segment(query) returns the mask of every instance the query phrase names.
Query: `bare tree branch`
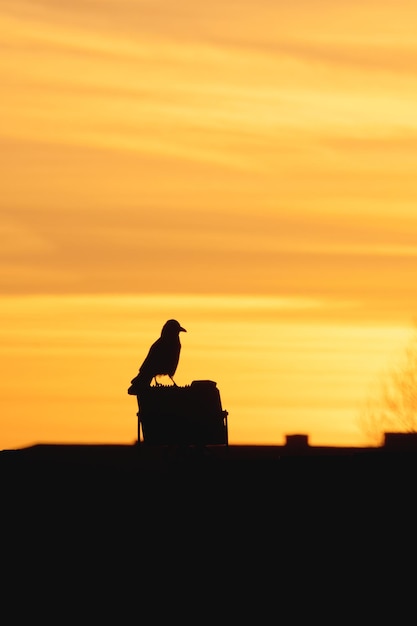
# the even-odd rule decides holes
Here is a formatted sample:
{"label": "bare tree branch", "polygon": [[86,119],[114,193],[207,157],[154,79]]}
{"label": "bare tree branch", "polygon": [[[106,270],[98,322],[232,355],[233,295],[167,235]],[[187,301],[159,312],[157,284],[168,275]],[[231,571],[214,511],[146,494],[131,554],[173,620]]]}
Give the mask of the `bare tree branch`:
{"label": "bare tree branch", "polygon": [[370,395],[359,417],[360,427],[367,437],[377,445],[381,444],[385,433],[390,431],[410,433],[417,431],[417,323],[415,323],[414,333],[400,363],[387,372],[382,378],[379,388],[374,393]]}

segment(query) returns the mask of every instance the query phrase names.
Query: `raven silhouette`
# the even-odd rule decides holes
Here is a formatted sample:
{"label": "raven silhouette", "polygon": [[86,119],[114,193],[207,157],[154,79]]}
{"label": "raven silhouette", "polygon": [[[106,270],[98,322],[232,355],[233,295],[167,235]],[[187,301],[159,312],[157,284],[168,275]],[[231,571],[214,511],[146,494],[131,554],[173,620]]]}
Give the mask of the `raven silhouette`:
{"label": "raven silhouette", "polygon": [[176,371],[180,357],[181,345],[179,337],[179,332],[187,332],[176,319],[170,319],[163,326],[160,337],[152,344],[147,355],[140,368],[137,376],[130,382],[135,389],[143,388],[151,385],[153,379],[158,386],[157,376],[163,375],[167,375],[176,386],[173,377]]}

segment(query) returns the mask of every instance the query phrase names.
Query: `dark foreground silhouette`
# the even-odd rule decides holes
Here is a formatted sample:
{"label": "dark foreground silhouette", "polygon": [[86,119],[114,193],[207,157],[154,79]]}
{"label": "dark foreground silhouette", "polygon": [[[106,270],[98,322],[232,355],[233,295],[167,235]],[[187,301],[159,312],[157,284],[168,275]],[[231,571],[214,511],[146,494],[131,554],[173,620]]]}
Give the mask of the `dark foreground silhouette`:
{"label": "dark foreground silhouette", "polygon": [[320,619],[330,611],[330,624],[341,613],[371,624],[380,604],[370,590],[380,576],[390,587],[388,599],[392,597],[391,577],[398,581],[410,556],[416,524],[415,499],[417,456],[415,445],[401,445],[393,440],[379,449],[311,447],[305,435],[291,435],[283,446],[251,446],[217,445],[204,447],[165,445],[40,445],[0,453],[2,525],[3,600],[9,595],[5,586],[14,579],[23,605],[29,607],[31,617],[50,608],[54,617],[73,615],[78,623],[88,610],[93,622],[99,616],[117,623],[128,623],[132,615],[148,614],[168,619],[203,611],[205,618],[235,623],[251,615],[258,624],[277,612],[284,614],[289,597],[295,624],[304,605],[310,617],[318,606],[311,600],[320,598]]}
{"label": "dark foreground silhouette", "polygon": [[278,506],[288,514],[288,500],[301,504],[320,500],[322,508],[337,503],[352,507],[373,501],[387,504],[392,497],[398,496],[412,486],[414,492],[417,476],[417,435],[388,433],[383,446],[364,448],[310,446],[306,435],[287,435],[285,445],[267,446],[235,445],[148,445],[143,442],[130,445],[92,445],[40,444],[21,449],[0,451],[0,468],[4,493],[26,496],[64,497],[67,492],[73,496],[103,497],[106,502],[125,497],[136,506],[145,505],[146,497],[159,499],[178,496],[184,503],[208,500],[214,508],[228,510],[231,501],[252,505]]}

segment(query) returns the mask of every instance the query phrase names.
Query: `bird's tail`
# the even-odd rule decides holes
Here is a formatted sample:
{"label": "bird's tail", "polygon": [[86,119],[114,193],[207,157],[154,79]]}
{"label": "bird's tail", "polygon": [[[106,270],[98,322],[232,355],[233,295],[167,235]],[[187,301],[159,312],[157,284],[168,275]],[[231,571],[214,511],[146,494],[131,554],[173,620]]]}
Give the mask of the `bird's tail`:
{"label": "bird's tail", "polygon": [[137,376],[131,380],[131,385],[128,390],[128,395],[140,395],[141,391],[145,389],[150,386],[153,376],[139,372]]}

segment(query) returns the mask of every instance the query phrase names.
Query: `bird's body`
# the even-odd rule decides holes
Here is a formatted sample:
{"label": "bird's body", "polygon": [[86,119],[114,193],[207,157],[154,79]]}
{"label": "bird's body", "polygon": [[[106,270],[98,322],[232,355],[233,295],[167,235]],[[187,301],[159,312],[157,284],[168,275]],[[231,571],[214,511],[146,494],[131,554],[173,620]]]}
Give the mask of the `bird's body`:
{"label": "bird's body", "polygon": [[166,375],[169,376],[174,384],[176,384],[173,378],[178,365],[181,348],[181,344],[179,338],[179,333],[187,331],[175,320],[171,319],[166,322],[162,328],[161,335],[151,346],[148,353],[139,370],[138,374],[131,382],[137,389],[149,386],[154,378],[157,385],[156,376]]}

